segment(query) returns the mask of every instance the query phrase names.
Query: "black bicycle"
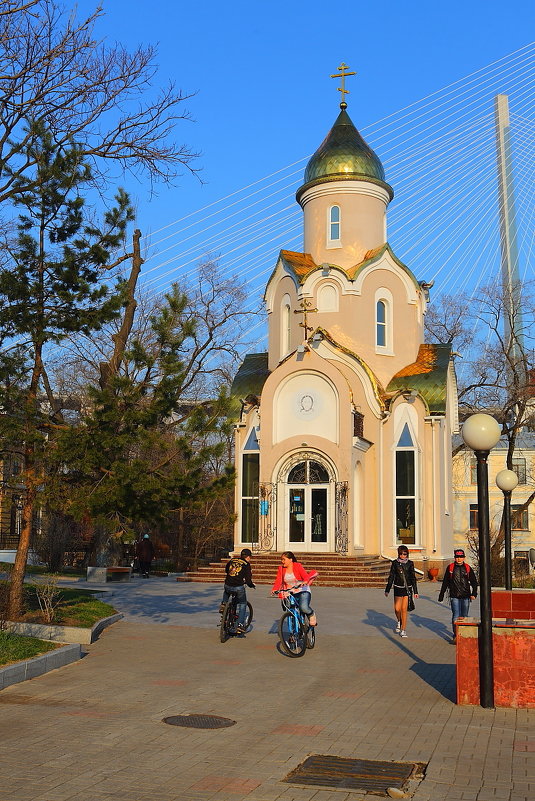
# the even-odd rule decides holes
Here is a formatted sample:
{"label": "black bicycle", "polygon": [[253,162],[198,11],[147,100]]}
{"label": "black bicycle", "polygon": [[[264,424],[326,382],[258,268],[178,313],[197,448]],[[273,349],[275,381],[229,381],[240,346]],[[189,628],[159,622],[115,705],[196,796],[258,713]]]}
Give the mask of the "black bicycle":
{"label": "black bicycle", "polygon": [[[307,617],[301,610],[295,597],[292,593],[288,593],[281,601],[284,610],[278,625],[278,632],[281,648],[287,655],[294,658],[303,656],[307,649],[312,649],[315,645],[315,626],[311,626]],[[276,590],[271,595],[287,591],[282,589]]]}
{"label": "black bicycle", "polygon": [[[237,635],[238,622],[237,601],[237,596],[233,592],[225,605],[221,615],[220,630],[220,639],[223,644],[229,637]],[[250,602],[247,602],[247,606],[244,627],[245,632],[249,629],[253,618],[253,608]]]}

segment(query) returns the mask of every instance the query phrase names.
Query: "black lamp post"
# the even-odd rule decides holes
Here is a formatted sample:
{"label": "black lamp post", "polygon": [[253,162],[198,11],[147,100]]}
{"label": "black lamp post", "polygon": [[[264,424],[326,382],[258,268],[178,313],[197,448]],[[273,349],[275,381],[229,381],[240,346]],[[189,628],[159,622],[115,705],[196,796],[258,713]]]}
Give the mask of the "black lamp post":
{"label": "black lamp post", "polygon": [[469,417],[465,422],[462,429],[463,440],[475,453],[477,466],[479,561],[480,603],[479,654],[480,693],[480,705],[485,708],[494,708],[494,703],[492,620],[491,595],[491,570],[490,547],[488,478],[488,468],[487,461],[490,450],[496,445],[500,437],[500,426],[494,418],[486,414],[476,414]]}
{"label": "black lamp post", "polygon": [[502,490],[504,497],[504,510],[503,514],[504,530],[504,552],[505,556],[504,575],[505,590],[512,590],[512,558],[511,535],[511,496],[518,483],[518,478],[515,472],[511,470],[505,469],[496,474],[496,485]]}

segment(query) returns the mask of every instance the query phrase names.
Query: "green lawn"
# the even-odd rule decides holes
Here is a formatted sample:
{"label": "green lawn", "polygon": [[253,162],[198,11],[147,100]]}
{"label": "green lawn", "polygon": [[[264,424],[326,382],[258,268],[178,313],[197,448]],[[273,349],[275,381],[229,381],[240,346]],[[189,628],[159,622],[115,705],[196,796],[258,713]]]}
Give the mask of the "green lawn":
{"label": "green lawn", "polygon": [[9,633],[4,631],[0,631],[0,666],[3,666],[32,658],[57,648],[63,645],[47,641],[43,641],[35,638]]}
{"label": "green lawn", "polygon": [[[55,610],[54,625],[60,625],[90,628],[100,620],[115,614],[117,610],[110,605],[98,599],[93,591],[71,588],[60,588],[59,593],[60,603]],[[24,590],[24,610],[22,615],[18,618],[19,622],[43,623],[35,586],[31,584],[26,584]]]}

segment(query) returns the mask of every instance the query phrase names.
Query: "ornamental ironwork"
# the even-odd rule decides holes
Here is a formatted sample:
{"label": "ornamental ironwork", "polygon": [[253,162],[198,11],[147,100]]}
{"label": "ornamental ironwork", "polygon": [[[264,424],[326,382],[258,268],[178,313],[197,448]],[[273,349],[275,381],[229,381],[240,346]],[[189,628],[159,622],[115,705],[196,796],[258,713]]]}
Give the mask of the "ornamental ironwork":
{"label": "ornamental ironwork", "polygon": [[348,512],[347,508],[348,488],[348,482],[336,482],[335,489],[335,551],[346,556],[348,552]]}
{"label": "ornamental ironwork", "polygon": [[277,486],[273,483],[260,483],[258,488],[259,496],[259,510],[258,541],[253,544],[253,550],[264,551],[270,551],[274,549],[276,538],[276,529],[277,511],[276,507],[277,495]]}

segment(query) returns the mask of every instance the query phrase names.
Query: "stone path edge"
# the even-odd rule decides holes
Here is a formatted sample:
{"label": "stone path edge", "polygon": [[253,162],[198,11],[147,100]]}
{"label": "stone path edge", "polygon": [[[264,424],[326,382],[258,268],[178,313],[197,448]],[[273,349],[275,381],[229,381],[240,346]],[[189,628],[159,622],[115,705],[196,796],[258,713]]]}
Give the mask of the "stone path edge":
{"label": "stone path edge", "polygon": [[122,613],[116,614],[102,619],[96,623],[90,628],[71,627],[30,623],[24,623],[8,622],[5,629],[12,633],[34,637],[39,639],[70,644],[90,644],[96,640],[101,631],[124,617]]}
{"label": "stone path edge", "polygon": [[0,669],[0,690],[12,685],[31,679],[44,674],[48,672],[72,663],[82,658],[82,649],[80,643],[74,644],[67,644],[62,647],[55,650],[31,659],[1,668]]}

